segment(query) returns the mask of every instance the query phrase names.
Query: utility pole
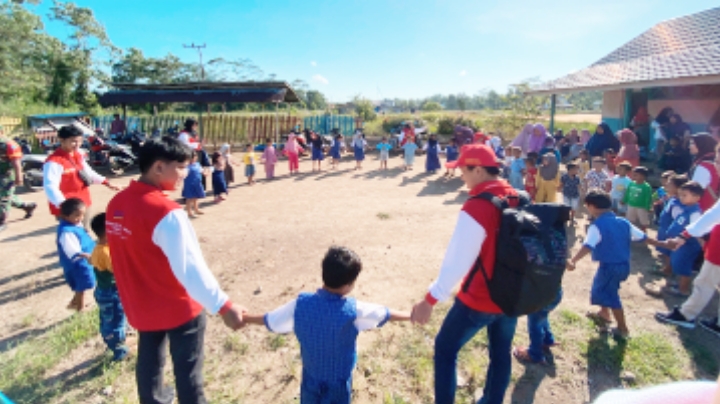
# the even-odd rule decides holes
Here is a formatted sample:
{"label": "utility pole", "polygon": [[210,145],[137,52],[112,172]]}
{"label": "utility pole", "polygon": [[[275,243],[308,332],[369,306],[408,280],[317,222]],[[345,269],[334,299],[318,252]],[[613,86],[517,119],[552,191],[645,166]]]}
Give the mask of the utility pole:
{"label": "utility pole", "polygon": [[185,48],[192,49],[197,49],[199,56],[201,72],[201,80],[203,81],[205,80],[205,76],[204,67],[202,61],[202,49],[206,48],[206,44],[199,45],[195,45],[193,42],[190,46],[183,44],[184,49]]}

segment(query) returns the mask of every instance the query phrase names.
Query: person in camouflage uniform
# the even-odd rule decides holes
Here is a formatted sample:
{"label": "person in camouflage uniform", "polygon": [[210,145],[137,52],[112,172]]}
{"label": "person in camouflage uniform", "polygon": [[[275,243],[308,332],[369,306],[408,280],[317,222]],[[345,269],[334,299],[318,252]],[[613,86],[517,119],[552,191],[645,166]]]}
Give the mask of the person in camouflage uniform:
{"label": "person in camouflage uniform", "polygon": [[24,203],[15,193],[16,186],[23,186],[23,177],[21,161],[23,155],[20,146],[14,141],[4,136],[3,126],[0,126],[0,232],[6,228],[6,221],[11,207],[13,207],[24,210],[26,219],[31,217],[36,207],[36,203]]}

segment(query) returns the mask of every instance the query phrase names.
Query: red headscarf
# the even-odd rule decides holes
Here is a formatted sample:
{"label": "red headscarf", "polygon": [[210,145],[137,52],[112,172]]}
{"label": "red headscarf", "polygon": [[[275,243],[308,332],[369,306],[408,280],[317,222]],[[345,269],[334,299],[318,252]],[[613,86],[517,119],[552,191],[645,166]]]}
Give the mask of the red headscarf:
{"label": "red headscarf", "polygon": [[619,152],[616,157],[615,162],[616,165],[622,162],[628,162],[634,167],[638,166],[640,162],[640,155],[637,143],[637,135],[629,129],[626,128],[621,131],[619,135],[620,141],[622,145]]}

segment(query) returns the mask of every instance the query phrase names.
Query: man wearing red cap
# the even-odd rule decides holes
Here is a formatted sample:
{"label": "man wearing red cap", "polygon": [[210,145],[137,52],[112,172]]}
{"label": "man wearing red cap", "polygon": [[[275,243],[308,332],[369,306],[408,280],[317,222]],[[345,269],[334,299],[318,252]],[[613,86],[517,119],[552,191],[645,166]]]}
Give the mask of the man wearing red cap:
{"label": "man wearing red cap", "polygon": [[518,195],[516,191],[505,181],[499,178],[500,170],[498,161],[492,149],[486,145],[474,144],[463,147],[459,159],[447,164],[448,168],[460,168],[463,179],[471,197],[463,206],[441,267],[439,276],[430,287],[424,299],[414,306],[412,316],[413,323],[424,324],[430,320],[434,304],[449,298],[456,285],[462,280],[462,286],[435,340],[434,370],[435,376],[435,400],[437,404],[453,403],[457,384],[456,367],[458,352],[477,332],[486,327],[488,332],[490,362],[488,368],[485,386],[480,404],[501,404],[510,379],[511,367],[511,345],[515,332],[517,319],[504,315],[502,311],[491,299],[484,276],[467,276],[479,258],[482,262],[489,278],[493,276],[497,235],[500,224],[500,213],[489,201],[473,197],[487,192],[501,198]]}

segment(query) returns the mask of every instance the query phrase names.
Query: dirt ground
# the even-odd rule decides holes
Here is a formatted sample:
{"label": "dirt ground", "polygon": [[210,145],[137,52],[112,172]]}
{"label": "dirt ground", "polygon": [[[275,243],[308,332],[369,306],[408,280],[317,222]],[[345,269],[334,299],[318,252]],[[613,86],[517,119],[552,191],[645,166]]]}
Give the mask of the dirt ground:
{"label": "dirt ground", "polygon": [[557,114],[555,117],[556,121],[561,122],[571,122],[575,123],[590,122],[599,122],[603,119],[601,114],[585,113],[580,113],[578,114]]}
{"label": "dirt ground", "polygon": [[[233,184],[227,201],[216,206],[208,197],[204,203],[205,216],[192,220],[209,265],[233,301],[259,313],[271,310],[302,291],[310,291],[321,286],[320,261],[327,247],[335,243],[357,250],[365,265],[354,293],[358,299],[385,304],[394,308],[408,310],[422,297],[437,274],[458,213],[467,196],[459,178],[448,180],[424,173],[424,157],[417,157],[414,171],[401,171],[401,157],[391,157],[389,171],[378,171],[377,156],[370,155],[362,171],[353,171],[354,162],[345,159],[338,170],[311,174],[309,160],[301,161],[301,174],[289,178],[285,160],[278,163],[279,179],[267,182],[261,167],[257,185]],[[35,217],[21,221],[21,211],[14,211],[7,230],[0,234],[0,353],[11,350],[14,345],[39,337],[72,314],[64,308],[70,296],[57,261],[54,218],[49,215],[43,192],[25,193],[22,198],[40,205]],[[210,320],[206,340],[207,349],[206,384],[216,403],[235,402],[257,403],[292,402],[297,396],[299,381],[296,344],[275,338],[260,327],[242,329],[236,337],[216,317]],[[620,375],[609,370],[593,369],[578,356],[557,354],[553,371],[524,367],[514,362],[513,380],[507,394],[506,403],[585,403],[602,391],[621,385]],[[656,333],[681,350],[688,340],[708,348],[718,360],[715,337],[699,329],[683,333],[655,322],[653,314],[681,302],[676,299],[657,299],[647,296],[643,287],[659,279],[647,274],[654,261],[648,248],[636,246],[633,257],[633,273],[621,290],[631,331]],[[575,272],[565,275],[565,297],[559,309],[582,314],[589,309],[589,290],[595,267],[587,258]],[[104,351],[98,336],[66,358],[47,377],[68,377]],[[399,385],[372,386],[372,378],[357,377],[358,403],[421,401],[387,401],[387,389],[401,390],[410,376],[393,373]],[[408,325],[390,324],[381,330],[362,334],[359,340],[362,370],[363,352],[377,352],[377,341],[392,341],[405,333],[418,332]],[[111,386],[120,393],[113,399],[99,394],[80,402],[135,402],[131,368]],[[100,185],[92,188],[95,213],[105,208],[113,193]],[[585,232],[585,221],[569,232],[575,250]],[[711,377],[688,364],[679,378]],[[524,319],[519,320],[518,338],[527,340]],[[112,179],[117,185],[126,185],[133,175]],[[239,343],[243,357],[227,346]],[[236,178],[243,180],[241,167],[236,167]],[[65,396],[56,402],[79,402]],[[424,338],[431,345],[433,335],[427,334]]]}

